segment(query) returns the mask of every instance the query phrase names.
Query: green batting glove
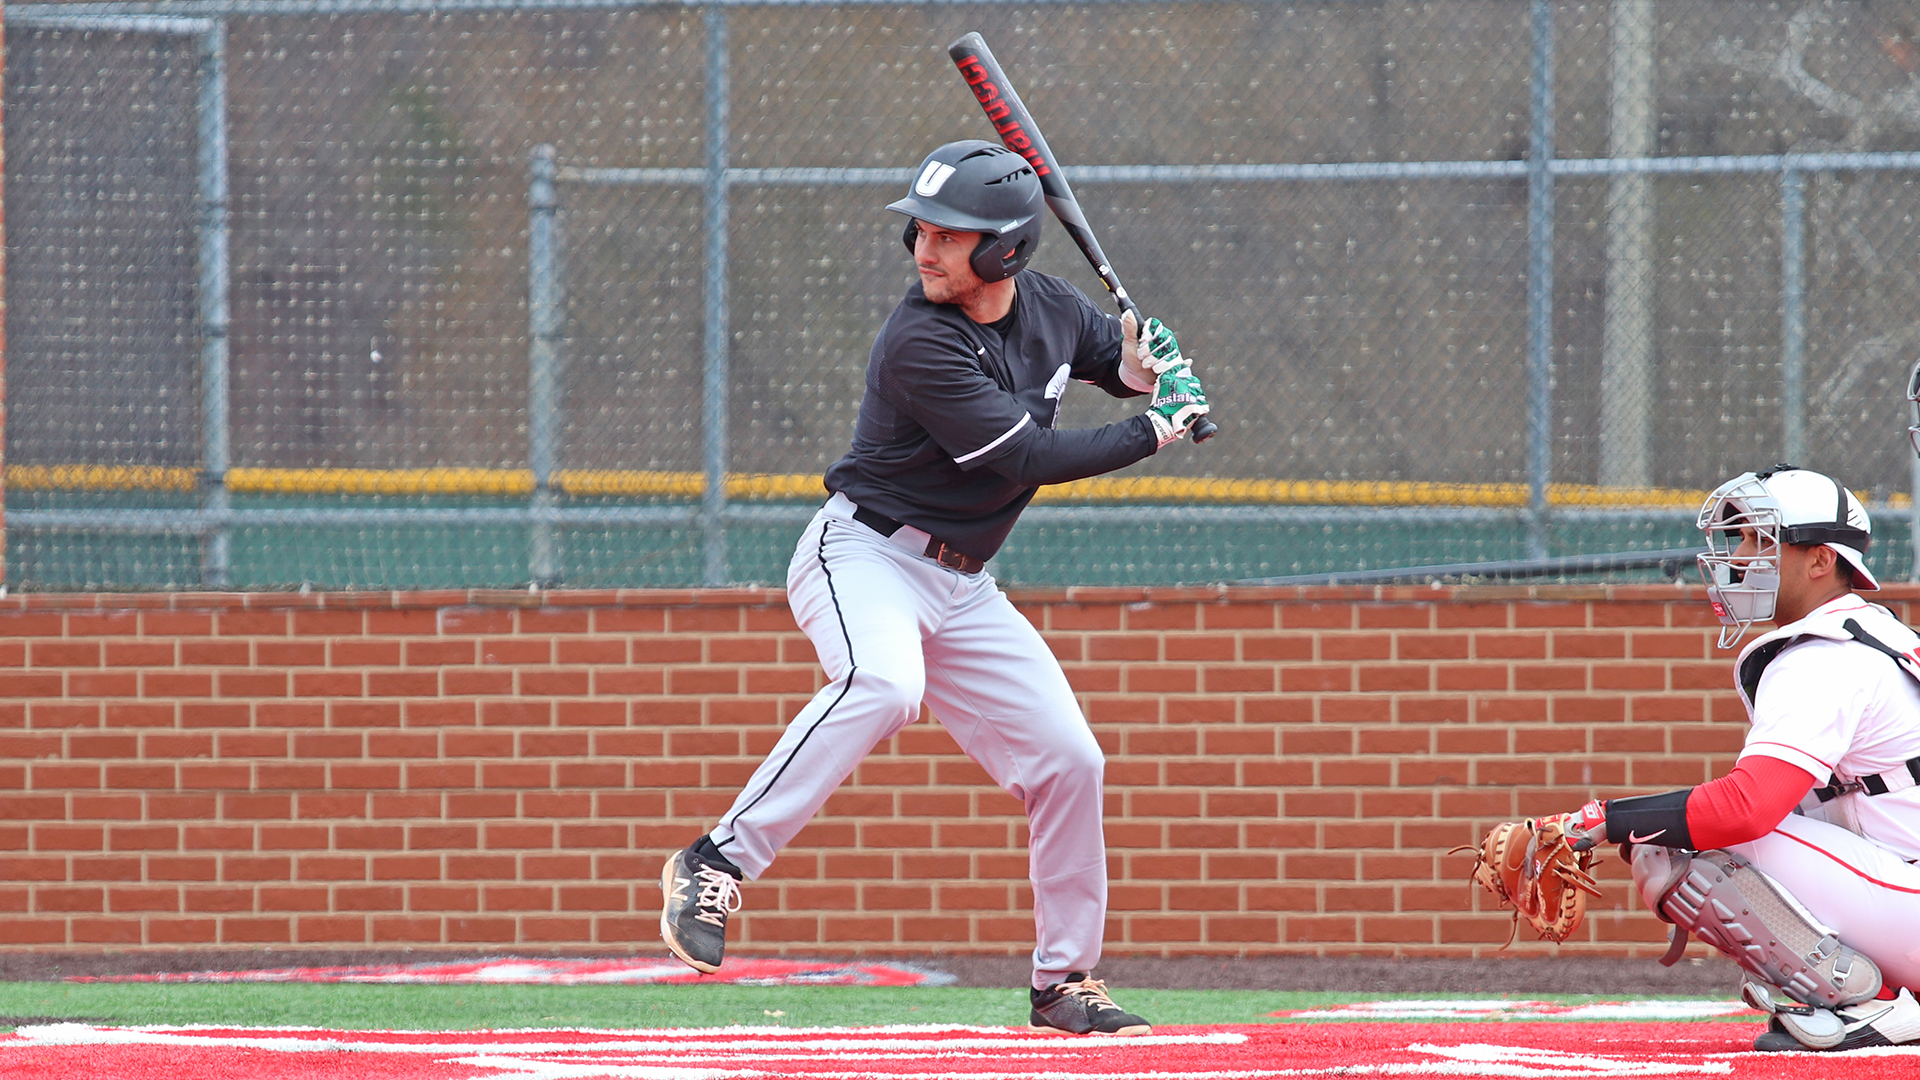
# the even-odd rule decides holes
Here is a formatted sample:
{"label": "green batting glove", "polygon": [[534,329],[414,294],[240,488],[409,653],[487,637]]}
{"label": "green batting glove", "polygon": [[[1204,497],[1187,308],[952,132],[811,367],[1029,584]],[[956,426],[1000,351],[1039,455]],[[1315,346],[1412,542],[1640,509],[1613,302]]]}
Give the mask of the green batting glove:
{"label": "green batting glove", "polygon": [[1167,369],[1183,361],[1178,342],[1170,328],[1157,318],[1148,318],[1140,336],[1141,365],[1157,376],[1165,373]]}
{"label": "green batting glove", "polygon": [[1149,409],[1146,414],[1154,429],[1158,447],[1163,447],[1185,435],[1193,422],[1208,412],[1210,407],[1199,379],[1193,372],[1190,361],[1182,359],[1160,373]]}

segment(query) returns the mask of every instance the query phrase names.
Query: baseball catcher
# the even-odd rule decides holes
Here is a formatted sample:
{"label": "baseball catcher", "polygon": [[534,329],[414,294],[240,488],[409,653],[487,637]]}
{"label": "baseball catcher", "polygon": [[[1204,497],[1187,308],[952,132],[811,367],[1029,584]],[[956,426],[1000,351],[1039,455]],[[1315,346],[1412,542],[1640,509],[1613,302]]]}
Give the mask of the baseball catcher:
{"label": "baseball catcher", "polygon": [[1601,843],[1618,844],[1646,906],[1674,928],[1665,964],[1678,961],[1691,934],[1730,957],[1744,970],[1742,997],[1771,1016],[1755,1050],[1824,1051],[1920,1042],[1920,858],[1920,635],[1859,594],[1880,589],[1865,560],[1872,526],[1853,494],[1823,474],[1783,465],[1734,478],[1713,491],[1697,518],[1709,544],[1698,560],[1713,609],[1721,622],[1720,648],[1734,647],[1756,621],[1776,625],[1740,650],[1734,678],[1752,726],[1732,772],[1699,787],[1589,803],[1579,811],[1498,829],[1481,848],[1475,876],[1551,940],[1562,940],[1578,921],[1590,865],[1580,858]]}

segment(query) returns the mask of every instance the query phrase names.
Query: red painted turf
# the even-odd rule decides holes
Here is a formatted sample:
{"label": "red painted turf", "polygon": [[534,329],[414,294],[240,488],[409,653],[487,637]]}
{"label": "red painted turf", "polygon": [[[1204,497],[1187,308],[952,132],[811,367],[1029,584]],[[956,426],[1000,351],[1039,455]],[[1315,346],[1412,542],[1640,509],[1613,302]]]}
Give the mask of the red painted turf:
{"label": "red painted turf", "polygon": [[674,959],[619,958],[569,959],[507,957],[473,961],[156,973],[68,977],[67,982],[146,983],[285,983],[632,985],[735,983],[762,986],[905,986],[938,985],[953,979],[913,965],[744,958],[730,959],[720,974],[703,974]]}
{"label": "red painted turf", "polygon": [[1040,1035],[1013,1029],[921,1026],[857,1029],[711,1029],[662,1031],[348,1032],[301,1029],[102,1028],[73,1024],[26,1027],[0,1039],[0,1075],[12,1080],[57,1080],[130,1078],[284,1080],[717,1080],[756,1077],[895,1077],[1033,1080],[1084,1075],[1110,1080],[1231,1080],[1297,1076],[1606,1077],[1697,1077],[1882,1080],[1920,1075],[1920,1047],[1858,1051],[1845,1055],[1751,1054],[1755,1023],[1328,1023],[1163,1029],[1150,1038],[1106,1040]]}

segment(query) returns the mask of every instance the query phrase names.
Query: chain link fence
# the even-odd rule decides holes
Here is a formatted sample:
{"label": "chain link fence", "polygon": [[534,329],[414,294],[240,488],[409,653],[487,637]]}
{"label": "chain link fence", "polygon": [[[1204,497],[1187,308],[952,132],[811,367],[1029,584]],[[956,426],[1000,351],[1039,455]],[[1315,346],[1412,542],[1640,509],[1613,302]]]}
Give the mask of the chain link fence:
{"label": "chain link fence", "polygon": [[[1463,563],[1493,575],[1515,559],[1560,576],[1661,576],[1677,562],[1567,557],[1689,548],[1700,493],[1730,474],[1788,459],[1838,475],[1877,511],[1876,569],[1898,579],[1913,566],[1903,376],[1920,351],[1920,4],[1725,0],[1515,0],[836,4],[742,0],[705,6],[604,0],[173,0],[167,3],[8,4],[6,15],[7,584],[28,589],[591,587],[780,582],[797,531],[823,495],[819,475],[849,444],[871,338],[913,277],[889,202],[933,145],[992,134],[944,53],[962,32],[981,30],[1047,131],[1111,257],[1145,308],[1174,326],[1205,379],[1223,434],[1204,446],[1180,444],[1118,475],[1044,491],[992,568],[1003,581],[1026,584],[1206,583]],[[1053,224],[1035,266],[1105,293]],[[1070,391],[1061,423],[1096,426],[1141,405]]]}

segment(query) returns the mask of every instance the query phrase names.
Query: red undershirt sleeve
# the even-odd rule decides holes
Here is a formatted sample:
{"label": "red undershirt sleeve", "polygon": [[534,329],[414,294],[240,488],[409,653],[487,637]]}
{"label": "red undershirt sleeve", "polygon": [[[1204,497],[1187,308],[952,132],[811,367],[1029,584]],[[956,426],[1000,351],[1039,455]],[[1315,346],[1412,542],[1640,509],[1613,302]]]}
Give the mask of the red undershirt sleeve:
{"label": "red undershirt sleeve", "polygon": [[1728,775],[1693,788],[1686,802],[1686,826],[1697,851],[1753,841],[1773,830],[1799,803],[1815,785],[1817,778],[1797,766],[1775,758],[1755,754],[1742,758]]}

